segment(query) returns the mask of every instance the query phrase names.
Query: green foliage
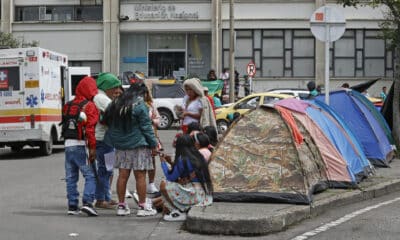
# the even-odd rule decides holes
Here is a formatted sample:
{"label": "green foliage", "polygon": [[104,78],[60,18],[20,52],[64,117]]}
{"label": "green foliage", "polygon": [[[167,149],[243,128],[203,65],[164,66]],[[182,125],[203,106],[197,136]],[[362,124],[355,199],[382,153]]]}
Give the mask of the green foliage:
{"label": "green foliage", "polygon": [[11,34],[13,33],[6,33],[0,32],[0,47],[3,48],[10,48],[29,47],[35,47],[39,46],[39,42],[38,41],[26,42],[21,41],[16,38]]}
{"label": "green foliage", "polygon": [[358,0],[338,0],[338,3],[343,5],[345,7],[357,7],[358,5],[363,6],[369,6],[373,7],[384,6],[388,9],[384,12],[385,16],[385,19],[380,25],[383,35],[382,37],[387,40],[390,44],[390,48],[393,49],[400,47],[400,0],[370,0],[366,1]]}

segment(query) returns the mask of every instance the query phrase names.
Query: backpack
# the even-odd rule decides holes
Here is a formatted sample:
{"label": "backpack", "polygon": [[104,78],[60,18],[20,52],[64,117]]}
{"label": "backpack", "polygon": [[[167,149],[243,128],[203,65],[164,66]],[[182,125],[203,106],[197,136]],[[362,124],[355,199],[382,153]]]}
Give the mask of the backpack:
{"label": "backpack", "polygon": [[87,104],[88,100],[83,100],[83,101],[79,103],[75,103],[72,101],[67,102],[65,105],[67,106],[66,111],[67,112],[63,112],[62,118],[62,122],[60,123],[62,130],[61,134],[64,139],[84,139],[84,135],[82,131],[81,135],[83,136],[79,136],[78,125],[80,119],[79,119],[82,108]]}

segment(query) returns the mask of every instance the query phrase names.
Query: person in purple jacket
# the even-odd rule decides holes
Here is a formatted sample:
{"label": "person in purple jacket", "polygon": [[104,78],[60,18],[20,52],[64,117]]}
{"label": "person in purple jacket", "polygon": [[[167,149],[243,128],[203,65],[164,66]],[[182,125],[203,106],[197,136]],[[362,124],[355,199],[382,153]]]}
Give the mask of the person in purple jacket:
{"label": "person in purple jacket", "polygon": [[213,188],[207,163],[201,153],[195,147],[192,137],[186,134],[179,137],[176,142],[176,149],[174,162],[172,164],[170,156],[160,155],[161,164],[166,180],[162,181],[160,185],[161,196],[163,201],[163,205],[165,213],[164,220],[169,221],[185,221],[187,211],[193,206],[206,206],[212,204],[212,194]]}

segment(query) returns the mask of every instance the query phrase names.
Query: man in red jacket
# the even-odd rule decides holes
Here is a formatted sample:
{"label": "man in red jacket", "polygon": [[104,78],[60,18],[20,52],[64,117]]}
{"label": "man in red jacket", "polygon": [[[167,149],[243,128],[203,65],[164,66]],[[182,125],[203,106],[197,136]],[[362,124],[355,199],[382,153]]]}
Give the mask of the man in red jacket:
{"label": "man in red jacket", "polygon": [[96,149],[95,126],[99,118],[99,113],[94,103],[92,102],[93,98],[98,92],[96,82],[92,77],[86,76],[79,83],[76,88],[76,95],[73,101],[64,105],[63,110],[63,120],[69,116],[74,115],[78,112],[80,117],[76,126],[76,134],[65,134],[65,160],[66,186],[68,202],[68,215],[76,215],[80,212],[78,207],[79,203],[79,193],[77,189],[77,184],[79,177],[79,171],[81,171],[85,181],[82,199],[82,206],[81,211],[85,213],[89,216],[96,216],[98,215],[93,206],[93,202],[95,197],[96,179],[93,164],[96,158]]}

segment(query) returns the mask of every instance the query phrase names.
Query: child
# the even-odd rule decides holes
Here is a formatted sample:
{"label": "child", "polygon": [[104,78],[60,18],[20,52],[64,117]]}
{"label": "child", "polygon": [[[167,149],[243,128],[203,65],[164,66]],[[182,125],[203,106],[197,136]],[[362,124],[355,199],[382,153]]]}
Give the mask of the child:
{"label": "child", "polygon": [[204,133],[198,132],[200,133],[195,133],[193,134],[193,138],[195,146],[203,156],[207,163],[208,162],[209,162],[211,156],[211,152],[209,149],[210,142],[208,136]]}

